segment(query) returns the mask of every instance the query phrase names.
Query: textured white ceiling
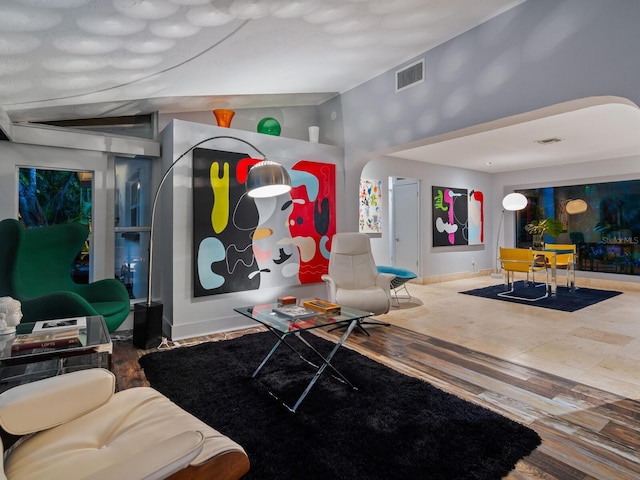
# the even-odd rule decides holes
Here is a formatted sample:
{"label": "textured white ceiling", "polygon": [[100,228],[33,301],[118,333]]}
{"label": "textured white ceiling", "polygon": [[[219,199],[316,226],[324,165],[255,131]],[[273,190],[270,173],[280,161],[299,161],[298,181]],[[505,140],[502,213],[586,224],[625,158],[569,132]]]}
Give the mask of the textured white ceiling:
{"label": "textured white ceiling", "polygon": [[151,112],[191,111],[230,106],[234,108],[270,106],[314,105],[380,74],[518,4],[525,0],[77,0],[1,0],[0,5],[0,104],[13,121],[46,120],[122,115]]}

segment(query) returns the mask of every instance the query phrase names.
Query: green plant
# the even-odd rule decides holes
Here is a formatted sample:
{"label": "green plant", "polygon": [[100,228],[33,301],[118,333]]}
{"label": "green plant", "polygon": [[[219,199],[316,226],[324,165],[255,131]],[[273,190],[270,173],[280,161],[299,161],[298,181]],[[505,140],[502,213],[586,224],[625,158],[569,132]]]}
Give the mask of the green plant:
{"label": "green plant", "polygon": [[539,236],[548,235],[552,237],[555,237],[562,233],[562,226],[560,222],[554,218],[549,217],[539,220],[534,220],[529,223],[525,226],[525,230],[530,234],[535,236]]}
{"label": "green plant", "polygon": [[617,224],[611,224],[607,222],[599,222],[594,226],[594,230],[599,233],[603,236],[608,236],[617,231],[620,230],[620,226]]}

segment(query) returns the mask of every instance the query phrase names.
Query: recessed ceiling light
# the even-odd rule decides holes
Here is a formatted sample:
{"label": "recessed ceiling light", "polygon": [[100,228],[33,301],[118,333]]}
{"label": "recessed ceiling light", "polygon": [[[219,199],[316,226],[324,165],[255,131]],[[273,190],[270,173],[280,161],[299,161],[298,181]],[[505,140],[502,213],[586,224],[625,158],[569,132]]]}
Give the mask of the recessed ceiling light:
{"label": "recessed ceiling light", "polygon": [[557,137],[553,137],[544,139],[536,140],[534,141],[542,145],[546,145],[551,144],[558,143],[562,141],[562,139]]}

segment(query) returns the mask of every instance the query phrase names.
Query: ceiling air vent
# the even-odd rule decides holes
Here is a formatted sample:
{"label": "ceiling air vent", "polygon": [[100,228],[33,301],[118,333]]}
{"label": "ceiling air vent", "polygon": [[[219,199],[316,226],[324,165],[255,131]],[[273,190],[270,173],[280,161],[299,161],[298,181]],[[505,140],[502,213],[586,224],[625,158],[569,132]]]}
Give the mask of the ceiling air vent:
{"label": "ceiling air vent", "polygon": [[424,58],[407,66],[395,72],[396,76],[396,92],[397,92],[418,84],[424,82]]}

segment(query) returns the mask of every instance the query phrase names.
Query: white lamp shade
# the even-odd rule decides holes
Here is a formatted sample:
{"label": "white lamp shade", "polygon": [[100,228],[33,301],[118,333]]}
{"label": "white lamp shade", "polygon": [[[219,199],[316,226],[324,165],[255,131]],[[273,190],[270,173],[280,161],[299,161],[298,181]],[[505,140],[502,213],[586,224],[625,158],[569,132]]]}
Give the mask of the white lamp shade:
{"label": "white lamp shade", "polygon": [[514,192],[506,195],[503,199],[502,204],[504,209],[510,211],[516,211],[521,210],[525,208],[528,202],[527,198],[523,194]]}
{"label": "white lamp shade", "polygon": [[283,166],[275,162],[265,160],[256,164],[250,168],[246,181],[246,189],[249,196],[255,198],[262,198],[276,196],[289,192],[291,189],[291,182],[289,174]]}
{"label": "white lamp shade", "polygon": [[582,213],[586,211],[588,206],[585,200],[579,199],[575,199],[567,202],[565,206],[565,209],[568,214],[571,215]]}

